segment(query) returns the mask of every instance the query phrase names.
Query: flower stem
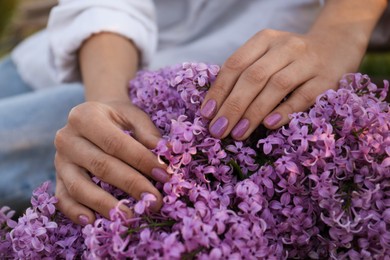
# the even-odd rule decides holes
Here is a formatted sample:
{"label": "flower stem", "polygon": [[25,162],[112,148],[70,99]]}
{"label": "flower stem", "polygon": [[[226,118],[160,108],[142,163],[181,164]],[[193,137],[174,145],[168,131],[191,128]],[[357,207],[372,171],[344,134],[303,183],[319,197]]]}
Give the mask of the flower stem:
{"label": "flower stem", "polygon": [[[152,222],[147,225],[141,226],[135,228],[129,229],[127,233],[130,235],[136,233],[137,233],[146,228],[150,228],[153,229],[163,227],[171,227],[177,222],[173,220],[167,220],[169,221],[161,222]],[[147,219],[151,220],[148,218],[147,218]]]}
{"label": "flower stem", "polygon": [[244,180],[245,178],[245,177],[240,167],[234,159],[231,159],[228,164],[233,168],[233,173],[236,174],[239,180]]}

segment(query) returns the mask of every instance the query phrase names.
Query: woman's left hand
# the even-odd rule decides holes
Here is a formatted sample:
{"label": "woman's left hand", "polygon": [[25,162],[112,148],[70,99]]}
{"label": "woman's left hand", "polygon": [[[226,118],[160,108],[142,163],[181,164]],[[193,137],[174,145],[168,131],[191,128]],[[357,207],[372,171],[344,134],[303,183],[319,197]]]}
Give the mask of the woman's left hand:
{"label": "woman's left hand", "polygon": [[[289,114],[307,109],[314,103],[317,96],[328,89],[337,87],[337,83],[343,74],[357,70],[365,51],[365,46],[349,42],[341,37],[331,37],[320,34],[312,33],[301,35],[286,32],[271,30],[263,30],[255,35],[241,47],[224,63],[218,76],[206,97],[201,110],[203,116],[212,120],[210,124],[210,131],[213,136],[219,138],[224,138],[230,133],[232,137],[238,140],[246,139],[262,122],[268,129],[274,129],[289,122]],[[281,102],[290,92],[291,94],[285,101]]]}

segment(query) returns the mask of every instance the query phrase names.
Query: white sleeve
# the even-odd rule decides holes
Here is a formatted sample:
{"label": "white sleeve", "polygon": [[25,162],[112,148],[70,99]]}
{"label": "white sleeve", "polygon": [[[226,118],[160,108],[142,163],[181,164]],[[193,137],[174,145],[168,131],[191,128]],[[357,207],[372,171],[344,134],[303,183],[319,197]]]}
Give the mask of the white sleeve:
{"label": "white sleeve", "polygon": [[77,55],[78,50],[83,42],[93,34],[101,32],[110,32],[119,34],[132,40],[140,51],[141,57],[141,65],[147,65],[156,49],[157,43],[157,29],[154,5],[152,0],[61,0],[58,6],[53,9],[50,15],[48,26],[50,53],[51,62],[56,71],[56,80],[62,82],[80,81],[80,75],[78,66]]}

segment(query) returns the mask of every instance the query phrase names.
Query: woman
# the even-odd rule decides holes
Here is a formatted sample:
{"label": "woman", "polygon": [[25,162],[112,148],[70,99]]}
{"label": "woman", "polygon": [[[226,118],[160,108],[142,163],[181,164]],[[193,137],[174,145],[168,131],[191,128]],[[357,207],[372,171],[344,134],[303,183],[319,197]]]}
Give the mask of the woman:
{"label": "woman", "polygon": [[[356,71],[364,54],[374,27],[387,5],[386,0],[329,0],[324,3],[315,0],[273,1],[204,0],[200,1],[183,0],[138,1],[133,0],[103,1],[80,1],[64,0],[52,11],[47,31],[32,38],[13,52],[13,63],[7,59],[2,66],[9,70],[7,84],[14,92],[5,94],[0,102],[1,154],[0,172],[4,176],[1,189],[7,203],[29,195],[24,194],[34,175],[46,180],[54,171],[52,164],[55,151],[51,143],[57,130],[55,141],[56,195],[59,199],[58,208],[73,221],[84,225],[94,220],[93,210],[105,216],[118,200],[98,187],[91,180],[89,173],[127,192],[138,200],[145,192],[153,194],[158,198],[153,210],[158,210],[162,203],[161,195],[147,179],[151,178],[163,182],[169,179],[165,168],[150,151],[160,139],[159,132],[145,114],[129,102],[127,92],[128,82],[140,67],[156,68],[185,61],[203,61],[222,65],[220,73],[202,105],[201,114],[211,120],[209,131],[214,137],[223,138],[230,134],[237,140],[245,139],[260,123],[273,130],[287,123],[289,113],[306,110],[319,94],[330,88],[335,88],[339,79],[344,73]],[[133,130],[133,137],[124,134],[123,130]],[[11,193],[15,190],[17,184],[20,195]],[[122,208],[130,215],[130,209]],[[22,161],[23,167],[15,166]],[[15,73],[14,62],[19,72]]]}

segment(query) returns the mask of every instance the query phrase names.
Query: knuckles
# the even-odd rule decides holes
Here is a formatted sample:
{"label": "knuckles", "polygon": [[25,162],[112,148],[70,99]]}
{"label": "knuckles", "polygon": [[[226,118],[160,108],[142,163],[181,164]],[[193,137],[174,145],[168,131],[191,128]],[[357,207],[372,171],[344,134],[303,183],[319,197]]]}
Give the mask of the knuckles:
{"label": "knuckles", "polygon": [[288,47],[295,51],[306,51],[307,47],[307,42],[301,37],[296,36],[292,36],[288,38],[286,43]]}
{"label": "knuckles", "polygon": [[108,216],[107,212],[111,207],[110,203],[108,199],[104,197],[102,197],[98,196],[100,197],[91,198],[91,205],[94,205],[94,210],[97,212],[102,213],[106,213]]}
{"label": "knuckles", "polygon": [[77,180],[74,180],[70,181],[66,187],[66,188],[68,192],[70,196],[71,194],[71,197],[74,197],[78,195],[81,187],[80,186],[78,181]]}
{"label": "knuckles", "polygon": [[56,133],[54,141],[54,144],[57,151],[61,151],[65,148],[66,144],[67,137],[66,130],[67,129],[63,128],[59,130]]}
{"label": "knuckles", "polygon": [[250,84],[255,86],[264,84],[267,78],[266,72],[264,68],[259,66],[252,66],[247,69],[247,71],[246,69],[242,75],[243,80],[244,80]]}
{"label": "knuckles", "polygon": [[260,39],[269,38],[267,39],[273,38],[282,34],[283,32],[271,29],[264,29],[256,33],[254,37],[258,39]]}
{"label": "knuckles", "polygon": [[78,125],[82,122],[82,119],[85,114],[84,112],[85,110],[84,106],[80,105],[78,105],[70,110],[68,117],[68,123],[71,125],[77,126]]}
{"label": "knuckles", "polygon": [[313,104],[315,99],[315,96],[311,93],[308,92],[301,89],[299,89],[294,93],[297,95],[304,101],[307,106],[309,106]]}
{"label": "knuckles", "polygon": [[118,137],[113,135],[113,136],[104,137],[103,142],[102,140],[103,147],[102,147],[105,152],[109,154],[113,155],[117,154],[117,152],[123,149],[123,141],[122,139]]}
{"label": "knuckles", "polygon": [[69,124],[74,126],[78,126],[82,124],[86,124],[87,120],[94,117],[95,116],[97,111],[101,111],[101,107],[102,105],[97,102],[85,102],[71,109],[70,113],[69,111],[68,122]]}
{"label": "knuckles", "polygon": [[229,114],[234,115],[239,115],[243,112],[242,101],[235,97],[230,97],[225,104],[226,107]]}
{"label": "knuckles", "polygon": [[93,174],[97,176],[103,181],[107,182],[107,180],[109,173],[110,165],[109,167],[109,162],[107,159],[99,157],[94,157],[90,159],[88,163],[90,170]]}
{"label": "knuckles", "polygon": [[207,94],[211,97],[218,99],[226,94],[230,92],[229,84],[222,73],[217,77],[217,78],[214,84],[210,89]]}
{"label": "knuckles", "polygon": [[271,77],[270,81],[270,85],[285,93],[291,92],[290,91],[293,86],[291,85],[291,81],[289,76],[281,73],[278,73]]}
{"label": "knuckles", "polygon": [[145,185],[145,179],[140,176],[136,175],[132,175],[132,176],[123,181],[123,189],[128,193],[133,195],[134,196],[138,195],[134,193],[135,191],[140,190],[140,187],[144,187]]}
{"label": "knuckles", "polygon": [[284,106],[286,111],[288,111],[288,114],[293,114],[291,113],[299,112],[297,108],[296,107],[293,102],[287,101],[288,102],[284,102],[283,105]]}
{"label": "knuckles", "polygon": [[247,64],[246,63],[243,57],[238,55],[239,54],[234,54],[227,59],[223,67],[231,71],[241,71],[245,69]]}

